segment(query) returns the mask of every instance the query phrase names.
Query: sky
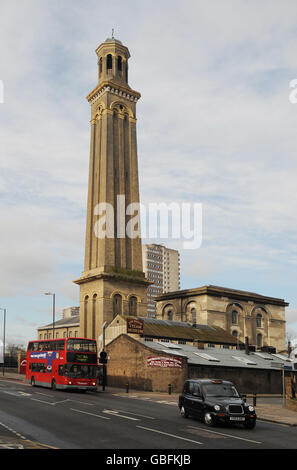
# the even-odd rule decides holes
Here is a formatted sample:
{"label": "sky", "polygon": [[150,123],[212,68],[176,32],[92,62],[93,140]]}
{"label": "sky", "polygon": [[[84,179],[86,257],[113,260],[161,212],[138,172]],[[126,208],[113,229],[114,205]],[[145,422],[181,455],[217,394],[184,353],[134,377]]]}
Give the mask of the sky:
{"label": "sky", "polygon": [[[141,202],[146,205],[153,202],[201,203],[203,208],[202,246],[194,250],[185,250],[180,240],[168,240],[167,246],[181,250],[181,285],[183,289],[210,284],[245,290],[283,299],[290,303],[286,315],[288,335],[297,339],[297,246],[296,242],[297,104],[291,99],[294,88],[290,84],[297,76],[296,37],[297,33],[297,4],[291,1],[197,0],[146,2],[133,1],[69,0],[46,2],[42,0],[11,0],[1,4],[0,27],[0,82],[3,86],[4,99],[0,106],[0,308],[7,308],[7,337],[9,343],[22,344],[35,337],[37,327],[52,322],[51,298],[45,292],[55,292],[58,319],[64,307],[79,305],[79,287],[71,281],[79,277],[83,269],[90,135],[90,107],[85,97],[97,86],[97,57],[94,50],[112,34],[130,49],[129,85],[142,94],[137,106],[137,126],[140,192]],[[0,337],[3,329],[0,309]]]}

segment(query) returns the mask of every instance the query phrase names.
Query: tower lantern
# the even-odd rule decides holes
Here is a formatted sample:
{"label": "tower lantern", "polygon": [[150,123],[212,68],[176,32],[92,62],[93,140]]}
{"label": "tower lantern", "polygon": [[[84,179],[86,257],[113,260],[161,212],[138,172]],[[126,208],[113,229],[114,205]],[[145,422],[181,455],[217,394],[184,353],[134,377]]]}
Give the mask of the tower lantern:
{"label": "tower lantern", "polygon": [[128,48],[124,46],[120,41],[114,38],[109,38],[97,48],[96,51],[98,58],[98,72],[99,84],[100,84],[106,81],[112,81],[120,85],[128,86],[128,59],[130,58],[130,54]]}

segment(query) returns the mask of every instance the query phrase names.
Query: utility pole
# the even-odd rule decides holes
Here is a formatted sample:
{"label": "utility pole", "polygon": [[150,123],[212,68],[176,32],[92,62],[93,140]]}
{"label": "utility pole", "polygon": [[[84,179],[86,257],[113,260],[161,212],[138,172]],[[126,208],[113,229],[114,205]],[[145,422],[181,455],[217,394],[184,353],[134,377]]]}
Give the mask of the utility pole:
{"label": "utility pole", "polygon": [[4,313],[3,333],[3,377],[5,374],[5,339],[6,321],[6,309],[2,308],[0,308]]}
{"label": "utility pole", "polygon": [[282,369],[282,382],[283,398],[283,407],[286,407],[286,398],[285,381],[285,369],[283,364]]}

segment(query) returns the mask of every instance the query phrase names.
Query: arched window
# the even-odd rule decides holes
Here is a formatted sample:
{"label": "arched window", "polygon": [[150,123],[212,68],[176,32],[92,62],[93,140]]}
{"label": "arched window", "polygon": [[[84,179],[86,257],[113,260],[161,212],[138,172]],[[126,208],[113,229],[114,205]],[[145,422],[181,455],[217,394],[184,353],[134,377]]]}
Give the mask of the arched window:
{"label": "arched window", "polygon": [[99,73],[101,76],[103,68],[103,63],[102,56],[99,61]]}
{"label": "arched window", "polygon": [[88,302],[89,298],[87,295],[84,300],[84,337],[87,338],[87,331],[88,309]]}
{"label": "arched window", "polygon": [[122,71],[122,57],[120,56],[118,56],[118,70],[121,71]]}
{"label": "arched window", "polygon": [[262,327],[262,316],[259,312],[256,317],[256,326],[260,328]]}
{"label": "arched window", "polygon": [[168,315],[168,320],[172,321],[173,317],[173,313],[172,310],[168,310],[167,317]]}
{"label": "arched window", "polygon": [[96,327],[96,304],[97,294],[95,294],[93,295],[92,304],[92,338],[95,339]]}
{"label": "arched window", "polygon": [[232,325],[233,324],[237,324],[238,322],[238,312],[235,310],[233,310],[231,316]]}
{"label": "arched window", "polygon": [[110,54],[107,55],[106,64],[107,70],[111,70],[112,68],[112,55]]}
{"label": "arched window", "polygon": [[258,333],[260,334],[257,334],[257,347],[260,348],[262,347],[262,334]]}
{"label": "arched window", "polygon": [[191,308],[191,316],[192,324],[195,325],[196,323],[197,318],[196,317],[196,310],[195,308]]}
{"label": "arched window", "polygon": [[137,298],[135,296],[131,296],[129,300],[129,315],[133,316],[137,316]]}
{"label": "arched window", "polygon": [[115,294],[113,298],[113,318],[115,318],[115,316],[122,313],[122,296],[119,294]]}
{"label": "arched window", "polygon": [[237,330],[233,330],[232,332],[232,336],[235,336],[233,337],[238,338],[238,334]]}

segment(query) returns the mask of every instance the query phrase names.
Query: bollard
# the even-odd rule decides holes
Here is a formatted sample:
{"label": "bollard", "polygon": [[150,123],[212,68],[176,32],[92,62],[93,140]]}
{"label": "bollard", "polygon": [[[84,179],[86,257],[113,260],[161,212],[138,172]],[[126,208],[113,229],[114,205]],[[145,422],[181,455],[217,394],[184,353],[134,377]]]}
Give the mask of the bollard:
{"label": "bollard", "polygon": [[172,387],[172,385],[170,384],[168,384],[168,394],[171,395]]}
{"label": "bollard", "polygon": [[129,393],[129,383],[126,383],[126,393]]}
{"label": "bollard", "polygon": [[256,407],[256,403],[257,399],[256,397],[256,393],[254,393],[253,396],[253,406]]}

